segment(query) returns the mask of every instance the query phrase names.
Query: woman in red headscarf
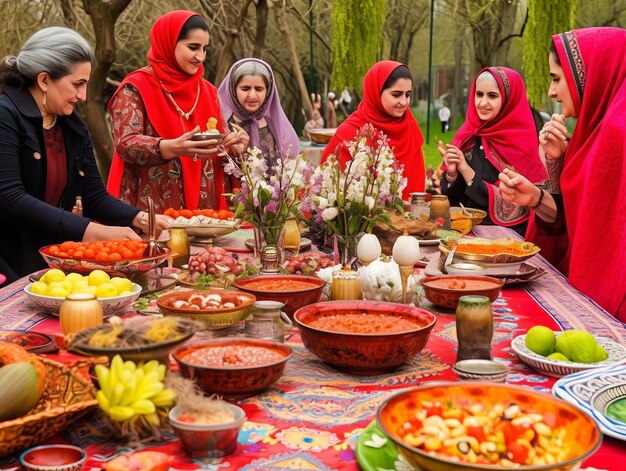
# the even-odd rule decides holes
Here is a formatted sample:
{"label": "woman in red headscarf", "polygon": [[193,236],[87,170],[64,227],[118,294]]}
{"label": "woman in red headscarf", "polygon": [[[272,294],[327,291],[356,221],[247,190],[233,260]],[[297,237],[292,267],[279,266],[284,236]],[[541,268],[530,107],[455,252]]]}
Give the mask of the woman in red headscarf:
{"label": "woman in red headscarf", "polygon": [[[559,266],[572,285],[590,297],[621,321],[626,322],[626,219],[623,212],[626,201],[626,64],[626,30],[612,27],[582,28],[553,36],[553,46],[549,58],[551,82],[549,95],[562,104],[562,115],[555,115],[544,126],[539,135],[548,166],[553,188],[560,184],[560,194],[556,191],[549,193],[534,186],[527,179],[513,171],[505,170],[500,176],[503,196],[511,201],[533,207],[537,225],[529,228],[528,239],[542,238],[538,245],[549,250],[564,245],[566,252]],[[566,117],[578,118],[570,140],[563,122]],[[553,167],[561,169],[560,174],[549,170]],[[558,234],[557,228],[563,228],[563,234]]]}
{"label": "woman in red headscarf", "polygon": [[539,154],[539,144],[535,126],[522,78],[516,71],[503,67],[488,67],[479,72],[472,85],[465,122],[457,132],[451,144],[445,146],[440,140],[438,149],[443,158],[443,167],[446,171],[442,178],[442,193],[447,194],[452,204],[487,210],[488,216],[483,223],[510,227],[524,235],[530,211],[527,207],[505,202],[500,195],[498,174],[505,168],[514,168],[536,184],[547,180],[547,173]]}
{"label": "woman in red headscarf", "polygon": [[411,192],[425,191],[425,165],[421,147],[424,141],[421,131],[409,108],[413,81],[410,71],[406,65],[393,61],[381,61],[374,65],[366,74],[363,85],[363,98],[356,111],[340,124],[331,140],[325,147],[321,161],[325,162],[329,155],[339,152],[340,163],[344,164],[352,158],[346,143],[353,141],[358,130],[367,123],[371,123],[376,129],[386,134],[397,161],[404,166],[404,175],[407,179],[407,186],[403,192],[403,199],[408,199]]}
{"label": "woman in red headscarf", "polygon": [[[215,87],[203,78],[203,64],[209,39],[208,25],[202,17],[192,11],[176,10],[161,16],[155,23],[150,32],[151,47],[147,55],[150,65],[128,75],[119,87],[109,104],[113,127],[113,134],[116,148],[107,186],[109,192],[132,205],[147,208],[147,198],[151,196],[159,213],[169,207],[191,209],[225,207],[224,192],[224,175],[217,140],[203,141],[191,141],[195,133],[207,130],[209,118],[215,118],[219,132],[225,130]],[[222,143],[225,147],[231,145],[240,153],[244,150],[248,140],[247,134],[235,125],[237,130],[227,135]]]}

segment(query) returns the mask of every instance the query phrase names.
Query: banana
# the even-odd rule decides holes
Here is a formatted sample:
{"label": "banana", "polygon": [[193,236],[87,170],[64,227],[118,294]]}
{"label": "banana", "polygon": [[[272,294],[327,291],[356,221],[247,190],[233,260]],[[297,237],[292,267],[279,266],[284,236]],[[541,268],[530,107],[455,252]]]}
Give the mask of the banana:
{"label": "banana", "polygon": [[118,383],[113,386],[111,395],[109,397],[109,404],[111,408],[118,405],[122,397],[124,390],[124,386],[122,383]]}
{"label": "banana", "polygon": [[151,373],[152,372],[156,372],[159,365],[159,362],[156,360],[150,360],[150,361],[144,364],[143,363],[139,365],[140,369],[142,369],[143,370],[145,375],[147,375]]}
{"label": "banana", "polygon": [[157,413],[155,411],[154,413],[148,414],[143,415],[143,418],[150,424],[158,427],[160,424],[160,419]]}
{"label": "banana", "polygon": [[170,389],[163,389],[155,395],[150,398],[154,405],[158,407],[167,407],[173,404],[176,397],[176,393]]}
{"label": "banana", "polygon": [[146,384],[144,383],[138,390],[135,395],[135,400],[148,399],[160,392],[164,389],[163,383],[159,382],[154,382]]}
{"label": "banana", "polygon": [[166,366],[163,364],[159,364],[157,368],[158,376],[159,381],[163,381],[164,378],[166,373]]}
{"label": "banana", "polygon": [[130,380],[124,383],[124,390],[118,405],[122,406],[127,406],[136,400],[135,398],[137,387],[137,382],[135,377],[131,377]]}
{"label": "banana", "polygon": [[110,368],[110,372],[112,376],[111,381],[112,385],[120,381],[123,369],[123,360],[119,355],[115,355],[111,361]]}
{"label": "banana", "polygon": [[125,371],[129,371],[130,373],[134,373],[136,369],[136,364],[133,362],[129,360],[127,361],[125,361],[123,366]]}
{"label": "banana", "polygon": [[139,400],[135,402],[130,406],[136,413],[140,415],[144,415],[151,414],[156,412],[156,408],[154,403],[147,399],[142,399],[144,400]]}
{"label": "banana", "polygon": [[124,406],[114,406],[109,409],[108,414],[111,419],[117,422],[122,422],[127,421],[135,417],[136,413],[134,409],[130,407]]}
{"label": "banana", "polygon": [[95,366],[95,372],[99,383],[100,389],[106,397],[110,396],[111,388],[111,383],[110,381],[111,377],[109,369],[105,366],[99,364]]}
{"label": "banana", "polygon": [[110,406],[108,397],[106,396],[102,390],[98,391],[97,392],[97,400],[100,407],[103,411],[108,412]]}

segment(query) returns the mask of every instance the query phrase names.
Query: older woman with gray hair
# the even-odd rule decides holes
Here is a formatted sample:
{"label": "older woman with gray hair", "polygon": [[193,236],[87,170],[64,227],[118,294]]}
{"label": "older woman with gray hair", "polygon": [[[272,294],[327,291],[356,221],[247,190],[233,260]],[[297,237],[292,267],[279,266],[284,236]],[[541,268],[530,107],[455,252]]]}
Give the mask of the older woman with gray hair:
{"label": "older woman with gray hair", "polygon": [[248,58],[235,62],[217,90],[224,118],[229,122],[238,124],[247,132],[250,137],[249,145],[260,148],[264,157],[270,165],[276,160],[276,156],[282,153],[292,155],[299,153],[299,140],[297,134],[282,109],[272,70],[269,64],[259,59],[253,58]]}
{"label": "older woman with gray hair", "polygon": [[[0,66],[0,205],[3,209],[0,215],[0,261],[9,282],[46,266],[37,250],[43,246],[69,241],[90,241],[116,239],[141,239],[131,227],[147,229],[146,214],[114,198],[106,192],[94,158],[92,141],[87,127],[75,109],[76,103],[86,100],[86,89],[94,53],[87,41],[75,31],[62,27],[49,27],[36,32],[26,41],[18,55],[5,57]],[[78,197],[82,200],[84,215],[72,213]]]}

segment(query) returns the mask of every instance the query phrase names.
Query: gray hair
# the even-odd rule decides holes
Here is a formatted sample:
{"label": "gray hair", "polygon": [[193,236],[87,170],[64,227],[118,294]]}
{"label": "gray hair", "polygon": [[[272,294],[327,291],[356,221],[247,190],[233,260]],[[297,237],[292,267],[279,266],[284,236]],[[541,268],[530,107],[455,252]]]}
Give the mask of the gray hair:
{"label": "gray hair", "polygon": [[232,78],[232,83],[235,87],[243,77],[249,75],[262,77],[268,90],[268,97],[272,86],[272,77],[271,73],[265,65],[252,59],[251,61],[245,62],[240,65],[233,71]]}
{"label": "gray hair", "polygon": [[490,82],[495,85],[498,86],[498,84],[494,76],[490,71],[486,70],[480,74],[477,78],[476,81],[476,85],[484,81],[486,81]]}
{"label": "gray hair", "polygon": [[18,54],[13,66],[26,81],[32,83],[41,72],[47,72],[54,81],[71,73],[79,63],[94,61],[94,53],[88,42],[77,32],[69,28],[53,26],[45,28],[35,33],[27,40]]}

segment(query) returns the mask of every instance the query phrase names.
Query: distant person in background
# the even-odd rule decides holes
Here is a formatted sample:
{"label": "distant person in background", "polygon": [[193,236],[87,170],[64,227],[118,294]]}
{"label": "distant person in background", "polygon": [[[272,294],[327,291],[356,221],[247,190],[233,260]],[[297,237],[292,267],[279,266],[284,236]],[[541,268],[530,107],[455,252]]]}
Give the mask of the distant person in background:
{"label": "distant person in background", "polygon": [[337,128],[337,123],[335,107],[335,103],[336,95],[332,92],[328,92],[328,98],[326,104],[326,128]]}
{"label": "distant person in background", "polygon": [[[552,187],[559,190],[550,192],[540,189],[516,170],[504,169],[500,176],[502,198],[532,208],[535,218],[531,221],[526,237],[542,248],[542,253],[568,277],[569,282],[621,321],[626,323],[626,221],[624,207],[626,203],[626,74],[626,30],[612,26],[580,29],[555,35],[549,57],[549,66],[552,79],[548,94],[562,104],[562,114],[554,114],[538,135],[544,153]],[[564,123],[564,118],[578,118],[571,139]]]}
{"label": "distant person in background", "polygon": [[324,128],[324,121],[319,111],[315,109],[312,114],[311,120],[307,121],[304,127],[304,136],[310,140],[311,140],[309,132],[310,130],[315,129]]}
{"label": "distant person in background", "polygon": [[410,192],[423,192],[425,188],[425,163],[421,147],[424,141],[422,133],[409,107],[413,82],[411,73],[407,65],[394,61],[387,60],[376,63],[367,73],[363,83],[363,98],[356,111],[339,125],[333,137],[323,151],[321,163],[325,162],[329,155],[339,151],[339,160],[344,166],[351,158],[347,143],[353,141],[359,129],[369,123],[388,137],[390,146],[393,150],[396,160],[404,166],[404,175],[407,179],[407,186],[403,193],[403,199],[408,201]]}
{"label": "distant person in background", "polygon": [[439,119],[441,123],[441,129],[442,133],[444,133],[448,131],[450,127],[449,126],[449,122],[451,114],[450,110],[445,104],[439,109],[438,113]]}
{"label": "distant person in background", "polygon": [[444,145],[440,140],[438,144],[438,150],[442,156],[445,172],[442,181],[442,193],[448,195],[452,205],[463,204],[468,207],[485,210],[488,216],[483,223],[507,226],[524,235],[530,212],[527,207],[505,202],[500,196],[498,175],[504,168],[513,167],[535,183],[541,183],[547,180],[547,172],[540,158],[537,134],[522,78],[516,71],[503,67],[488,67],[479,72],[472,84],[465,122],[456,133],[451,144]]}
{"label": "distant person in background", "polygon": [[273,72],[269,64],[257,58],[245,58],[232,65],[228,73],[218,88],[218,95],[225,119],[230,123],[241,126],[250,136],[249,145],[261,149],[263,156],[270,167],[275,163],[277,156],[281,153],[294,155],[299,153],[299,140],[296,132],[283,111],[277,89]]}

